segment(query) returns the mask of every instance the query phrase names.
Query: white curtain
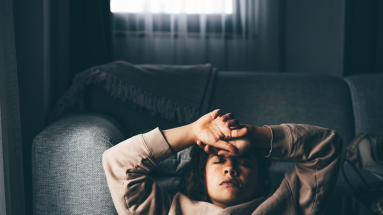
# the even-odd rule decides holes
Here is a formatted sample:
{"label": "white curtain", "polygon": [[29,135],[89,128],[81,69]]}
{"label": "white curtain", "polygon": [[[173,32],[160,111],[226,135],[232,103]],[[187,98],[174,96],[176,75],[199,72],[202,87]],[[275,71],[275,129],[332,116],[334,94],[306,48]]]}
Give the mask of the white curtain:
{"label": "white curtain", "polygon": [[[139,0],[143,4],[133,3],[128,0],[121,0],[118,6],[118,0],[111,0],[111,8],[113,15],[113,60],[123,60],[137,64],[170,64],[177,65],[210,63],[221,71],[237,71],[278,70],[279,54],[274,52],[266,59],[262,56],[262,52],[270,52],[269,47],[262,42],[267,42],[272,45],[271,49],[276,49],[274,44],[278,44],[279,40],[268,41],[268,31],[259,32],[264,25],[259,21],[259,17],[265,17],[259,9],[271,4],[265,1],[249,0]],[[231,14],[228,10],[228,3],[232,5]],[[271,28],[269,27],[263,27],[263,31]],[[170,6],[165,5],[170,1]],[[265,65],[264,60],[269,64]]]}

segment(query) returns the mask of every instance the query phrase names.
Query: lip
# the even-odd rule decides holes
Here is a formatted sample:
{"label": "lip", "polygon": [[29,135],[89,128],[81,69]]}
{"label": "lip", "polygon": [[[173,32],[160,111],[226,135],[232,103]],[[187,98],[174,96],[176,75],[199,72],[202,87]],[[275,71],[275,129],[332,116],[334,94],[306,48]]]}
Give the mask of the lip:
{"label": "lip", "polygon": [[234,186],[239,184],[233,179],[226,179],[224,180],[219,184],[221,185],[230,186]]}

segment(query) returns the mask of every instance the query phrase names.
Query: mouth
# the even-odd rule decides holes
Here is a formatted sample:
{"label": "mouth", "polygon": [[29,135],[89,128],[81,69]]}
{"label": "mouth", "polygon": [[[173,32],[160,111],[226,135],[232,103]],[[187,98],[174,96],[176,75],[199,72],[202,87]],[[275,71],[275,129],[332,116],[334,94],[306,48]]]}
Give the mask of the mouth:
{"label": "mouth", "polygon": [[219,184],[222,186],[236,186],[239,184],[233,179],[226,179]]}

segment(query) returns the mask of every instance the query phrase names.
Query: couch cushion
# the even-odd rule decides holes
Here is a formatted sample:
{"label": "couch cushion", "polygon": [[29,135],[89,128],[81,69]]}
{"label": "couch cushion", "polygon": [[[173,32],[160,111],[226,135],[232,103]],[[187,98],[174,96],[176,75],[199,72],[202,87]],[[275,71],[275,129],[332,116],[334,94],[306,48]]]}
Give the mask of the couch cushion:
{"label": "couch cushion", "polygon": [[355,128],[356,134],[361,133],[373,133],[377,135],[383,135],[383,74],[374,74],[370,75],[363,75],[353,76],[345,78],[345,79],[349,86],[351,92],[351,96],[353,104],[353,108],[355,120]]}
{"label": "couch cushion", "polygon": [[240,122],[258,126],[288,123],[310,124],[333,129],[339,132],[343,139],[345,148],[354,136],[353,114],[350,93],[347,83],[343,79],[332,76],[309,74],[279,73],[245,72],[221,72],[218,73],[210,110],[220,108],[225,112],[232,112]]}
{"label": "couch cushion", "polygon": [[107,184],[106,176],[102,167],[102,154],[106,150],[125,139],[118,123],[112,118],[98,114],[88,113],[77,114],[69,115],[51,124],[35,137],[32,147],[32,173],[33,195],[33,214],[117,214]]}

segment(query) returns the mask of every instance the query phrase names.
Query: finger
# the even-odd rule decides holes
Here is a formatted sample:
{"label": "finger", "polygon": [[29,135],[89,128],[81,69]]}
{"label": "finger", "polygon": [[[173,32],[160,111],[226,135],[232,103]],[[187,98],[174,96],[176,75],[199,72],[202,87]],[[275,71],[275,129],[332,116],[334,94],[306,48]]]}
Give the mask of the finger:
{"label": "finger", "polygon": [[235,148],[235,152],[233,152],[235,153],[224,150],[221,150],[217,152],[217,156],[218,155],[226,157],[234,157],[239,155],[237,148]]}
{"label": "finger", "polygon": [[220,156],[229,157],[234,157],[235,155],[234,154],[224,150],[220,150],[217,154]]}
{"label": "finger", "polygon": [[224,115],[220,118],[224,121],[228,121],[226,120],[234,119],[235,118],[234,114],[230,113],[228,113]]}
{"label": "finger", "polygon": [[221,109],[217,109],[211,112],[210,113],[211,117],[214,119],[215,119],[220,116],[221,116],[222,112]]}
{"label": "finger", "polygon": [[209,146],[209,152],[212,154],[217,154],[220,150],[216,148]]}
{"label": "finger", "polygon": [[204,148],[204,151],[209,154],[210,154],[209,151],[208,145],[207,144]]}
{"label": "finger", "polygon": [[247,127],[244,127],[240,129],[235,129],[231,131],[231,138],[239,138],[245,136],[248,132],[248,131]]}
{"label": "finger", "polygon": [[232,120],[228,120],[226,123],[227,126],[231,129],[237,128],[239,125],[239,121],[235,119],[230,119]]}
{"label": "finger", "polygon": [[235,147],[231,144],[222,140],[218,140],[214,145],[215,148],[222,149],[228,151],[232,153],[235,153],[236,151]]}
{"label": "finger", "polygon": [[197,140],[196,144],[197,142],[197,145],[201,148],[203,148],[207,145],[205,144],[200,140]]}
{"label": "finger", "polygon": [[214,154],[214,151],[212,147],[208,145],[206,145],[204,149],[206,153],[210,154]]}

